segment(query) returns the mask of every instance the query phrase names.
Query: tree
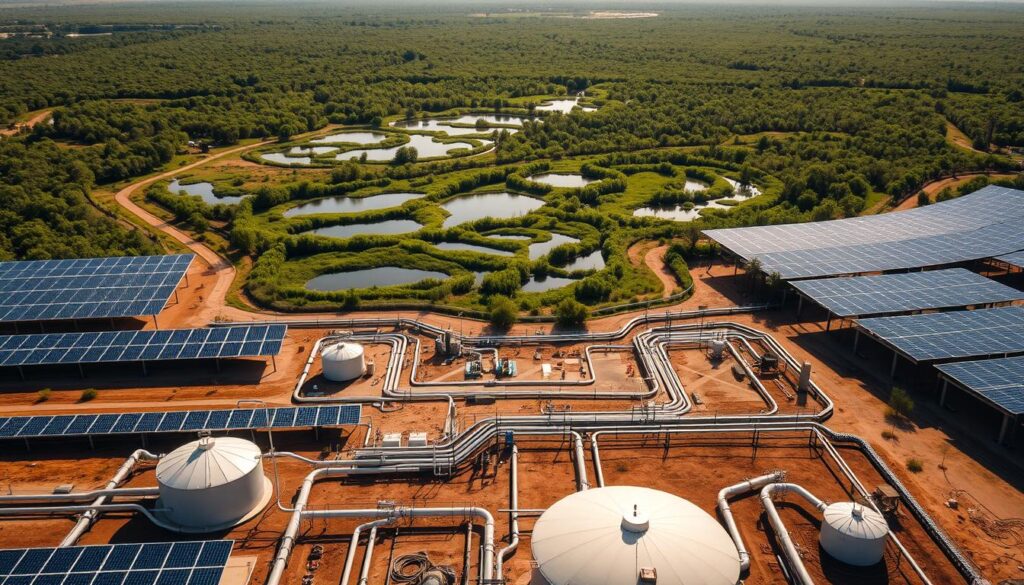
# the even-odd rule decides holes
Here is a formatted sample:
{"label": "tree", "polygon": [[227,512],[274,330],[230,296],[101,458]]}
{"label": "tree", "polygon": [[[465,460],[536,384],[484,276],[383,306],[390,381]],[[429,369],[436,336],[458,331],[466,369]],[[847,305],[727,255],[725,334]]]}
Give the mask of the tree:
{"label": "tree", "polygon": [[582,327],[588,316],[588,310],[586,306],[571,298],[565,298],[556,306],[555,313],[557,323],[561,326],[566,327],[578,328]]}
{"label": "tree", "polygon": [[407,146],[398,148],[391,163],[397,166],[408,163],[413,163],[417,161],[418,157],[418,150],[414,147]]}
{"label": "tree", "polygon": [[489,320],[492,326],[500,330],[506,330],[510,328],[514,325],[518,318],[518,310],[515,304],[507,297],[500,295],[493,295],[489,304]]}
{"label": "tree", "polygon": [[913,410],[914,406],[914,402],[905,390],[899,387],[894,387],[891,392],[890,397],[888,402],[889,406],[896,415],[906,418]]}

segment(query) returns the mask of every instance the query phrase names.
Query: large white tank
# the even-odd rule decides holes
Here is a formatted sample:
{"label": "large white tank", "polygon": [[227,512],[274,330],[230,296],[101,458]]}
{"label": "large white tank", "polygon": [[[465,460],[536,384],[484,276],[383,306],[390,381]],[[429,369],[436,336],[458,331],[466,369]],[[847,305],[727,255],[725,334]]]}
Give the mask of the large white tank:
{"label": "large white tank", "polygon": [[264,474],[260,447],[248,441],[231,437],[205,437],[176,449],[159,460],[155,471],[160,495],[157,507],[166,510],[158,515],[167,528],[181,532],[210,532],[230,527],[245,521],[259,513],[268,503],[273,492],[269,479]]}
{"label": "large white tank", "polygon": [[830,555],[840,561],[855,566],[871,566],[882,560],[889,528],[884,517],[873,509],[854,502],[837,502],[826,507],[823,513],[819,542],[823,549]]}
{"label": "large white tank", "polygon": [[569,495],[548,508],[536,522],[531,538],[532,551],[540,573],[548,585],[613,584],[638,584],[642,572],[655,571],[657,585],[736,585],[740,572],[739,556],[733,541],[714,518],[692,503],[674,495],[643,487],[614,486],[582,491]]}
{"label": "large white tank", "polygon": [[343,382],[358,378],[365,373],[364,349],[362,345],[352,342],[341,342],[324,347],[321,352],[322,369],[324,377],[330,381]]}

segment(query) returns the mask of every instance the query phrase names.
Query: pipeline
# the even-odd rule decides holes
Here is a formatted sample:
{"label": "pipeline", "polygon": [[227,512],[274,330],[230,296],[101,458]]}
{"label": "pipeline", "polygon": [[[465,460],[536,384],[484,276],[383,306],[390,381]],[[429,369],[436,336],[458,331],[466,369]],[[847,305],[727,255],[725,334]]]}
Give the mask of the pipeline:
{"label": "pipeline", "polygon": [[75,515],[80,513],[98,515],[104,512],[137,512],[142,514],[159,527],[162,523],[154,516],[154,512],[169,512],[171,509],[149,509],[139,504],[131,503],[118,503],[116,504],[98,504],[67,506],[38,506],[7,508],[0,508],[0,516],[7,517],[7,516],[16,517],[40,515],[48,516]]}
{"label": "pipeline", "polygon": [[518,503],[517,469],[518,455],[518,445],[511,446],[510,463],[510,510],[509,514],[510,540],[509,544],[498,552],[496,556],[496,565],[495,574],[498,579],[503,579],[503,561],[515,552],[519,544]]}
{"label": "pipeline", "polygon": [[793,483],[772,483],[763,487],[760,493],[760,498],[769,521],[779,541],[791,570],[800,585],[813,585],[813,581],[806,568],[772,500],[772,494],[793,492],[802,497],[821,512],[826,508],[826,504],[803,487]]}
{"label": "pipeline", "polygon": [[732,514],[728,499],[758,490],[768,484],[783,481],[786,475],[785,471],[776,471],[721,489],[718,494],[717,506],[727,530],[735,544],[739,556],[741,575],[749,572],[750,562],[750,555],[746,548],[741,535]]}
{"label": "pipeline", "polygon": [[348,585],[350,578],[351,572],[358,546],[359,538],[362,531],[368,528],[372,528],[370,539],[375,538],[377,526],[385,525],[392,522],[392,518],[385,518],[370,521],[359,525],[353,530],[347,552],[339,585]]}
{"label": "pipeline", "polygon": [[116,497],[149,497],[159,495],[159,487],[141,487],[139,488],[127,488],[101,489],[83,492],[78,492],[63,494],[38,494],[8,495],[0,496],[0,504],[29,503],[57,503],[61,502],[72,503],[91,501],[101,497],[111,498]]}

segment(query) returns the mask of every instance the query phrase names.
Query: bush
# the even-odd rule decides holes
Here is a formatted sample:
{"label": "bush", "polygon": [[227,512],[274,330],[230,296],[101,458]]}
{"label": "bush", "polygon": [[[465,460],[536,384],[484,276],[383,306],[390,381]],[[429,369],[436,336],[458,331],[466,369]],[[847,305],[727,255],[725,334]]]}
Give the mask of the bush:
{"label": "bush", "polygon": [[37,396],[36,403],[42,403],[47,401],[51,398],[52,394],[52,390],[48,388],[44,389],[38,390]]}
{"label": "bush", "polygon": [[492,272],[485,275],[482,282],[481,287],[482,292],[487,295],[496,294],[506,296],[512,296],[518,291],[521,286],[521,280],[519,271],[514,269],[506,269],[500,271]]}
{"label": "bush", "polygon": [[489,307],[490,312],[489,319],[491,325],[500,330],[507,330],[518,320],[518,310],[515,304],[507,297],[499,295],[495,295],[491,299]]}
{"label": "bush", "polygon": [[899,387],[893,387],[888,403],[893,412],[897,415],[905,418],[913,411],[914,403],[906,391]]}
{"label": "bush", "polygon": [[98,392],[93,388],[83,390],[80,397],[79,402],[86,402],[90,401],[94,399],[98,396]]}
{"label": "bush", "polygon": [[571,298],[566,298],[557,305],[555,310],[555,314],[557,322],[560,326],[577,328],[582,327],[588,316],[588,310],[586,306]]}
{"label": "bush", "polygon": [[914,473],[920,473],[923,469],[923,462],[918,459],[912,458],[907,460],[906,465],[908,470]]}

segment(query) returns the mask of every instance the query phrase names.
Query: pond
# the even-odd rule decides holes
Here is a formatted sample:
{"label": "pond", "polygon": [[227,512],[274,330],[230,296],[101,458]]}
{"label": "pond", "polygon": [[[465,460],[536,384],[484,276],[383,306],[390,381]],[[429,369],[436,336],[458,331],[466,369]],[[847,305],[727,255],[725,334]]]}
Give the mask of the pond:
{"label": "pond", "polygon": [[416,149],[420,159],[445,156],[457,149],[473,150],[474,145],[466,142],[443,143],[435,140],[430,136],[424,135],[409,135],[410,141],[405,144],[389,148],[360,149],[345,152],[336,156],[336,160],[346,160],[359,159],[363,153],[367,154],[367,161],[382,162],[391,161],[400,147],[412,147]]}
{"label": "pond", "polygon": [[578,257],[564,267],[567,271],[582,270],[599,270],[605,268],[605,263],[602,254],[600,250],[596,250],[588,255]]}
{"label": "pond", "polygon": [[577,243],[581,241],[575,238],[556,233],[551,233],[552,238],[548,241],[535,243],[529,246],[529,257],[532,261],[545,255],[559,245],[570,243]]}
{"label": "pond", "polygon": [[515,254],[509,251],[458,242],[445,242],[433,244],[436,247],[443,250],[468,251],[486,254],[505,256],[511,256]]}
{"label": "pond", "polygon": [[535,182],[549,185],[559,188],[573,188],[582,187],[596,181],[588,179],[579,174],[570,174],[544,173],[529,177],[528,180]]}
{"label": "pond", "polygon": [[365,197],[355,197],[339,196],[316,200],[304,203],[288,210],[283,215],[287,217],[291,217],[315,214],[338,213],[351,213],[395,207],[411,200],[423,197],[423,193],[387,193]]}
{"label": "pond", "polygon": [[325,274],[315,277],[306,283],[305,287],[312,290],[331,291],[410,284],[427,279],[444,279],[449,278],[447,274],[440,272],[387,266],[374,268]]}
{"label": "pond", "polygon": [[346,143],[364,145],[378,144],[386,138],[386,134],[374,132],[344,132],[326,136],[316,139],[311,140],[310,143],[315,144],[333,144]]}
{"label": "pond", "polygon": [[203,182],[184,185],[180,184],[179,179],[174,179],[168,186],[168,192],[175,194],[184,191],[189,195],[200,196],[204,202],[211,205],[222,204],[236,204],[242,200],[245,196],[237,196],[217,197],[214,193],[214,188],[212,184],[208,182]]}
{"label": "pond", "polygon": [[452,214],[443,222],[443,227],[449,227],[469,221],[473,221],[487,217],[500,218],[508,218],[522,216],[544,205],[544,201],[523,195],[505,192],[497,193],[482,193],[459,196],[445,203],[440,207]]}
{"label": "pond", "polygon": [[531,236],[508,234],[484,234],[485,237],[490,238],[496,239],[517,240],[524,241],[533,239]]}
{"label": "pond", "polygon": [[559,288],[570,285],[579,281],[574,279],[551,276],[542,277],[532,276],[527,283],[523,285],[521,290],[524,292],[543,292]]}
{"label": "pond", "polygon": [[315,146],[306,148],[300,147],[294,147],[290,149],[288,154],[291,156],[310,155],[317,155],[326,154],[338,150],[338,147],[320,146]]}
{"label": "pond", "polygon": [[[734,196],[711,200],[701,204],[697,204],[689,209],[685,209],[682,204],[662,206],[652,206],[637,208],[632,215],[640,217],[655,217],[677,221],[692,221],[698,218],[702,210],[709,209],[729,209],[735,206],[720,203],[725,200],[731,200],[739,202],[748,200],[761,194],[758,188],[753,185],[742,187],[739,182],[728,178],[724,179],[734,187]],[[687,190],[698,190],[689,188],[691,181],[687,181]],[[695,183],[703,188],[707,187],[700,183]]]}
{"label": "pond", "polygon": [[266,161],[286,165],[298,164],[296,165],[309,165],[312,160],[310,157],[292,157],[282,152],[276,153],[264,153],[259,156]]}
{"label": "pond", "polygon": [[327,237],[346,238],[358,235],[374,235],[407,233],[417,231],[424,226],[412,220],[387,220],[382,222],[353,224],[332,226],[317,229],[310,232],[305,232]]}
{"label": "pond", "polygon": [[694,180],[686,179],[684,186],[684,191],[693,192],[699,192],[704,191],[708,189],[708,185],[704,183]]}
{"label": "pond", "polygon": [[733,186],[735,192],[732,199],[741,200],[746,200],[757,196],[761,194],[761,191],[754,185],[743,186],[736,180],[725,177],[723,178]]}
{"label": "pond", "polygon": [[[394,122],[392,126],[412,131],[443,132],[450,136],[458,136],[485,133],[490,133],[494,128],[479,130],[475,127],[476,122],[481,119],[495,126],[514,126],[514,128],[502,128],[511,133],[518,132],[517,128],[522,126],[524,118],[519,116],[487,114],[469,114],[454,118],[433,118],[409,120],[402,120]],[[469,126],[455,126],[451,124],[461,124]]]}
{"label": "pond", "polygon": [[586,106],[578,106],[578,98],[573,99],[559,99],[546,102],[536,107],[536,111],[552,111],[567,114],[571,112],[574,108],[579,107],[584,112],[595,112],[597,108]]}

